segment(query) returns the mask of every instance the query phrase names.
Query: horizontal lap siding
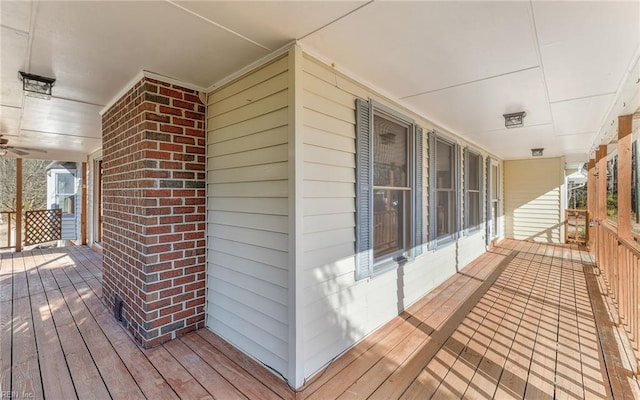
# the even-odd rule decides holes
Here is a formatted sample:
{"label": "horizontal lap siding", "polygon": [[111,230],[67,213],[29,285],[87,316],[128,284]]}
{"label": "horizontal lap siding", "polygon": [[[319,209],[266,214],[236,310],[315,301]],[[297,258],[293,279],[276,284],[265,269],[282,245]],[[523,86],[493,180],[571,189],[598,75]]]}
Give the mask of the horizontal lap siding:
{"label": "horizontal lap siding", "polygon": [[[395,316],[403,309],[455,273],[463,265],[456,265],[457,251],[470,261],[484,252],[484,235],[480,233],[464,238],[460,250],[454,244],[433,252],[427,252],[402,270],[388,272],[374,278],[355,281],[355,189],[356,173],[355,98],[377,97],[374,93],[338,74],[305,55],[303,62],[303,133],[297,132],[295,137],[303,139],[304,215],[303,231],[304,271],[303,331],[304,373],[307,378],[337,355]],[[426,184],[428,180],[428,154],[425,134],[424,155],[424,231],[428,231],[428,192]],[[423,128],[429,129],[430,125],[425,121],[417,121]]]}
{"label": "horizontal lap siding", "polygon": [[288,62],[286,56],[216,91],[209,95],[207,122],[207,280],[207,326],[247,353],[286,376],[288,359],[288,245],[289,241],[288,202]]}
{"label": "horizontal lap siding", "polygon": [[561,243],[561,223],[562,219],[561,198],[563,164],[559,158],[547,158],[549,159],[505,161],[505,215],[507,219],[506,237],[522,240],[531,240],[552,243]]}

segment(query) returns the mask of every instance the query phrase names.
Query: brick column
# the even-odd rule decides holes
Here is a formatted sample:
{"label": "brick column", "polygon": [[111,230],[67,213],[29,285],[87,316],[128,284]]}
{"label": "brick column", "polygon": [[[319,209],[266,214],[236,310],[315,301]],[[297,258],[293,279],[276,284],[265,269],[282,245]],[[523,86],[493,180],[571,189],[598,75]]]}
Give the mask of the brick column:
{"label": "brick column", "polygon": [[[103,295],[106,303],[121,320],[142,347],[151,347],[203,326],[205,295],[205,108],[196,91],[144,77],[103,115],[103,196],[104,260]],[[122,299],[122,307],[119,313],[118,299]]]}

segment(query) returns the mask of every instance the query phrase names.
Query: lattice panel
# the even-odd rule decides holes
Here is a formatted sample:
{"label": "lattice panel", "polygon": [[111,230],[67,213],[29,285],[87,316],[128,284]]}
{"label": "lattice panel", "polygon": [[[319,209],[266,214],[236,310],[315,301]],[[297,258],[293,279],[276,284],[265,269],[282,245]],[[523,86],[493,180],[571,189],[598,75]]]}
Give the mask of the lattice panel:
{"label": "lattice panel", "polygon": [[25,212],[25,245],[32,245],[61,239],[62,225],[62,209],[52,209],[50,210],[45,210],[29,211]]}

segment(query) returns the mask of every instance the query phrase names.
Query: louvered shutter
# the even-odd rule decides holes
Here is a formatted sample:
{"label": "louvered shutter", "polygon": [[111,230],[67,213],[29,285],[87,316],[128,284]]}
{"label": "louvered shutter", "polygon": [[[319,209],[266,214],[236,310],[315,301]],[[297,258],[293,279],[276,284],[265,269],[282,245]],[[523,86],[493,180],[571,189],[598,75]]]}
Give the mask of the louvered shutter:
{"label": "louvered shutter", "polygon": [[356,99],[356,118],[357,170],[356,217],[356,264],[355,277],[357,281],[371,275],[373,267],[373,229],[372,225],[373,217],[373,181],[372,136],[373,114],[371,104],[365,100]]}
{"label": "louvered shutter", "polygon": [[453,166],[455,177],[454,185],[455,185],[454,192],[455,200],[454,207],[454,211],[455,225],[454,227],[455,231],[453,237],[454,241],[461,236],[462,227],[461,226],[461,222],[462,218],[460,206],[461,200],[461,182],[460,159],[461,156],[460,147],[457,143],[453,145],[454,149],[454,155]]}
{"label": "louvered shutter", "polygon": [[487,157],[486,164],[486,222],[486,245],[489,246],[491,239],[491,229],[492,224],[491,217],[492,212],[491,195],[491,159]]}
{"label": "louvered shutter", "polygon": [[469,223],[470,213],[470,206],[469,183],[470,168],[469,157],[469,148],[465,146],[463,158],[464,168],[463,178],[464,198],[464,233],[467,234],[470,232],[471,228]]}
{"label": "louvered shutter", "polygon": [[483,170],[484,157],[480,154],[478,167],[479,181],[478,185],[479,189],[478,208],[479,208],[478,213],[481,219],[478,222],[479,226],[475,229],[477,230],[481,229],[481,225],[483,221],[484,216],[482,212],[483,210],[482,200],[484,188],[483,184],[484,180],[484,177],[482,172]]}
{"label": "louvered shutter", "polygon": [[415,171],[414,175],[415,179],[414,188],[414,210],[413,214],[414,236],[413,257],[415,257],[422,254],[423,250],[423,177],[423,132],[422,128],[415,126]]}
{"label": "louvered shutter", "polygon": [[436,132],[431,131],[428,138],[429,164],[428,174],[429,176],[429,195],[428,199],[429,203],[429,243],[428,248],[434,251],[437,247],[437,233],[436,229],[437,225],[437,219],[436,215],[437,211],[436,204],[436,157],[437,159],[436,150]]}

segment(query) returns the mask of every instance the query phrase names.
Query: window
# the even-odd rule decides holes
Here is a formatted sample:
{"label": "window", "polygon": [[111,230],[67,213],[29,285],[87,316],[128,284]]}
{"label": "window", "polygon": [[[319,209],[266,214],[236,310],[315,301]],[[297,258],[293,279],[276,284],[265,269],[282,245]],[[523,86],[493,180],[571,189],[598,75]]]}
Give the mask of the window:
{"label": "window", "polygon": [[433,132],[429,136],[429,155],[430,165],[429,169],[430,181],[430,248],[436,248],[440,245],[455,240],[459,231],[459,172],[459,146],[454,142]]}
{"label": "window", "polygon": [[390,269],[421,253],[422,233],[422,132],[411,119],[377,103],[358,100],[356,104],[357,122],[357,173],[356,280]]}
{"label": "window", "polygon": [[486,244],[489,245],[493,239],[499,237],[500,233],[500,221],[499,223],[501,207],[500,201],[501,195],[500,180],[501,178],[499,164],[496,160],[489,158],[488,157],[486,165],[487,173],[487,198],[486,213],[487,217],[486,232]]}
{"label": "window", "polygon": [[75,214],[75,175],[69,172],[58,172],[54,173],[55,183],[54,203],[51,208],[62,209],[63,214]]}
{"label": "window", "polygon": [[465,170],[464,179],[465,201],[465,217],[464,224],[465,232],[469,233],[478,231],[481,227],[483,220],[482,215],[482,204],[481,200],[482,196],[483,160],[481,155],[466,148],[465,153]]}

